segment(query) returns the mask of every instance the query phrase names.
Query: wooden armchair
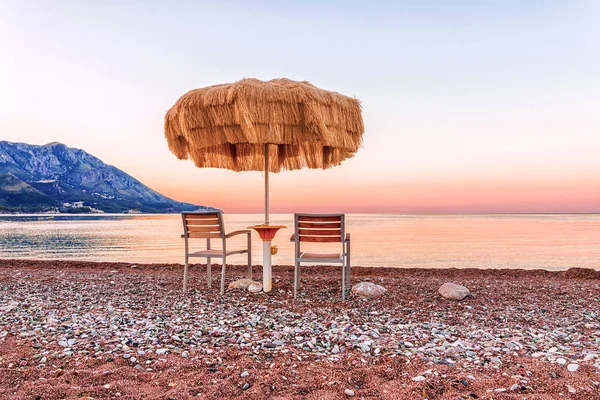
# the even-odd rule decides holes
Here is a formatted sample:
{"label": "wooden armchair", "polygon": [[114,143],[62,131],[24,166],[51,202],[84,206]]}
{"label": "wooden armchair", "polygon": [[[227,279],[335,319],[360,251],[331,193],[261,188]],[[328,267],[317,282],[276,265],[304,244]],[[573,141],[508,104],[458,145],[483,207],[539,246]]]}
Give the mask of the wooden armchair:
{"label": "wooden armchair", "polygon": [[[316,263],[341,264],[342,268],[342,299],[345,300],[347,291],[350,287],[350,234],[345,232],[345,214],[300,214],[296,213],[294,216],[294,233],[289,240],[295,242],[294,292],[294,298],[296,298],[300,283],[300,269],[301,263]],[[315,253],[303,252],[301,249],[301,242],[324,243],[333,242],[342,244],[342,251],[338,253]]]}
{"label": "wooden armchair", "polygon": [[[181,237],[185,239],[185,258],[184,271],[183,290],[187,291],[188,261],[189,257],[202,257],[207,259],[207,284],[210,289],[212,283],[211,258],[222,258],[221,287],[220,285],[221,295],[224,295],[225,281],[226,259],[230,255],[248,253],[248,278],[252,280],[251,241],[251,230],[240,230],[225,234],[222,212],[202,212],[183,212],[182,215],[184,233]],[[228,238],[242,234],[247,234],[247,248],[239,250],[228,251],[226,246]],[[206,239],[206,249],[189,253],[189,239]],[[222,242],[222,249],[211,249],[211,239],[220,239]]]}

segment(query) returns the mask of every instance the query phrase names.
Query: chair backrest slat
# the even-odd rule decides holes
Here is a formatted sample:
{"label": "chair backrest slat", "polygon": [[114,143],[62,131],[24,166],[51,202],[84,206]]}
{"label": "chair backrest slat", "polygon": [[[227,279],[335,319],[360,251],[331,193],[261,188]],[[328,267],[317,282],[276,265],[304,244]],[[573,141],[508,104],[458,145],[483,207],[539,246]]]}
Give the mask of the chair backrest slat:
{"label": "chair backrest slat", "polygon": [[182,216],[184,228],[184,235],[189,238],[204,238],[208,239],[215,238],[224,238],[224,233],[222,217],[222,213],[218,212],[183,212]]}
{"label": "chair backrest slat", "polygon": [[201,219],[197,220],[193,219],[187,219],[186,222],[188,226],[214,226],[218,227],[219,225],[219,220],[217,219]]}
{"label": "chair backrest slat", "polygon": [[221,234],[219,233],[206,233],[192,232],[188,232],[187,236],[189,237],[187,238],[198,238],[209,239],[213,238],[218,239],[222,238]]}
{"label": "chair backrest slat", "polygon": [[300,242],[342,242],[344,234],[344,214],[328,214],[324,215],[312,214],[295,214],[295,232],[296,236]]}
{"label": "chair backrest slat", "polygon": [[341,229],[305,229],[299,228],[299,233],[302,237],[302,235],[307,236],[335,236],[339,237],[341,234]]}
{"label": "chair backrest slat", "polygon": [[301,214],[297,214],[298,216],[298,221],[303,222],[340,222],[343,215],[343,214],[336,215],[330,214],[320,216],[318,215],[312,214],[308,215],[308,214],[303,215]]}
{"label": "chair backrest slat", "polygon": [[309,236],[300,236],[299,238],[300,242],[318,242],[323,243],[328,242],[337,243],[341,242],[340,238],[338,237],[329,237]]}
{"label": "chair backrest slat", "polygon": [[337,228],[341,228],[341,223],[337,222],[320,223],[318,222],[299,222],[298,224],[299,228],[317,229],[321,228],[332,229]]}

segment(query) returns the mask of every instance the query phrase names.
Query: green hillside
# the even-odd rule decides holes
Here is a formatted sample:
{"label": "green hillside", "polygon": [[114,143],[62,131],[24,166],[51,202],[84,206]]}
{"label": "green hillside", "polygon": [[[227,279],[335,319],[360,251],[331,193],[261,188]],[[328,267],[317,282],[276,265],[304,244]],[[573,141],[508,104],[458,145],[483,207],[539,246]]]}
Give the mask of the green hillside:
{"label": "green hillside", "polygon": [[40,212],[54,209],[57,205],[54,201],[36,189],[9,173],[0,175],[0,212]]}

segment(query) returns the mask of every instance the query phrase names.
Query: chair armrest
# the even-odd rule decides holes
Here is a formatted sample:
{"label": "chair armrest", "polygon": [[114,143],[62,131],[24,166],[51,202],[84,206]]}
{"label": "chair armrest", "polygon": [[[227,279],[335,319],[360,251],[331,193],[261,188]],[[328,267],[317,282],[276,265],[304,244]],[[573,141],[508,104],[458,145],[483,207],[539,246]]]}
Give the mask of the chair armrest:
{"label": "chair armrest", "polygon": [[346,236],[345,242],[350,242],[350,233],[347,233]]}
{"label": "chair armrest", "polygon": [[236,235],[245,234],[249,234],[252,232],[249,230],[237,230],[239,231],[234,231],[227,234],[225,236],[226,239]]}
{"label": "chair armrest", "polygon": [[292,234],[290,238],[290,242],[295,242],[295,234]]}

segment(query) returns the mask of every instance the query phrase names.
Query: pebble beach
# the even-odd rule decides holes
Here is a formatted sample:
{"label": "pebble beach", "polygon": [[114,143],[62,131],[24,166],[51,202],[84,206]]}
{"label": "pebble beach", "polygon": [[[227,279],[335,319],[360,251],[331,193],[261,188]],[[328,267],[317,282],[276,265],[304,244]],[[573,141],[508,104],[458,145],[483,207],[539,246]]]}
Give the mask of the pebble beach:
{"label": "pebble beach", "polygon": [[[64,261],[0,260],[0,399],[99,399],[278,398],[285,399],[403,398],[412,399],[552,399],[559,398],[600,399],[600,271],[573,268],[566,271],[522,270],[352,268],[352,283],[372,282],[388,289],[382,297],[370,300],[352,294],[346,302],[341,300],[339,271],[330,267],[308,267],[303,270],[300,297],[292,299],[292,266],[274,266],[274,288],[269,294],[230,289],[219,296],[217,268],[213,268],[213,287],[207,290],[205,266],[192,266],[188,293],[181,291],[182,266],[175,264],[138,264]],[[438,288],[447,281],[468,287],[472,295],[459,302],[440,297]],[[228,266],[227,282],[244,277],[246,266]],[[260,279],[261,267],[255,267],[255,279]]]}

